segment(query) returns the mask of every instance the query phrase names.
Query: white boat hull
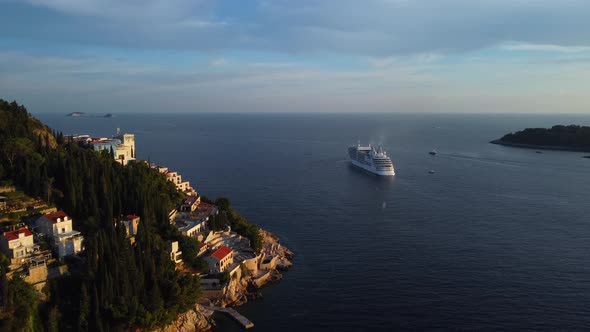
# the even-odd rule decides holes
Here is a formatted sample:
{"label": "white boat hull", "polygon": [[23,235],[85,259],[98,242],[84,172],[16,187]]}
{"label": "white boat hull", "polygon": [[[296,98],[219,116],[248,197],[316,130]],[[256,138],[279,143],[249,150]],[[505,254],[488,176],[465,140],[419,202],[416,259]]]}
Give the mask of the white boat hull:
{"label": "white boat hull", "polygon": [[357,167],[379,176],[392,176],[396,175],[394,169],[380,171],[382,170],[376,170],[375,167],[367,165],[351,159],[352,164]]}

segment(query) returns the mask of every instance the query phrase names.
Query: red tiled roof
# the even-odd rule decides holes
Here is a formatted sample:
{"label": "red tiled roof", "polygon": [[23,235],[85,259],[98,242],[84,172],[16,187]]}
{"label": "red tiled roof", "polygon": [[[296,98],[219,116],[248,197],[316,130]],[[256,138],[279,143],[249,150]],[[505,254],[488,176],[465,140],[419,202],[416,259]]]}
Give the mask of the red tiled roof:
{"label": "red tiled roof", "polygon": [[207,245],[201,242],[199,242],[198,245],[199,249],[204,247]]}
{"label": "red tiled roof", "polygon": [[15,240],[19,238],[19,234],[23,233],[26,236],[32,236],[32,234],[29,229],[25,227],[14,231],[6,232],[5,231],[4,236],[8,242],[9,241]]}
{"label": "red tiled roof", "polygon": [[132,214],[130,214],[126,216],[127,219],[125,220],[133,220],[139,218],[139,216]]}
{"label": "red tiled roof", "polygon": [[231,254],[232,250],[231,248],[224,246],[220,246],[216,251],[211,254],[211,256],[219,260],[221,260],[227,256],[227,255]]}
{"label": "red tiled roof", "polygon": [[52,225],[53,224],[57,223],[57,219],[60,218],[62,219],[62,222],[66,216],[67,218],[71,220],[71,217],[68,215],[63,211],[56,211],[58,212],[49,213],[44,215],[47,219],[51,221]]}

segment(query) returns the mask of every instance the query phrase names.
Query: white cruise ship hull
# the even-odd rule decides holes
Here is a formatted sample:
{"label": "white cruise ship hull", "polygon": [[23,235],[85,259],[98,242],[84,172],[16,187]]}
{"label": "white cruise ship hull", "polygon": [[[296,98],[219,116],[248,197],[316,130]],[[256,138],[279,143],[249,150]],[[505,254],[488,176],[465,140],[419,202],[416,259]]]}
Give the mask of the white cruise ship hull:
{"label": "white cruise ship hull", "polygon": [[359,162],[355,160],[351,159],[352,164],[357,167],[374,174],[380,176],[392,176],[396,175],[394,169],[388,170],[378,170],[373,166],[367,165]]}

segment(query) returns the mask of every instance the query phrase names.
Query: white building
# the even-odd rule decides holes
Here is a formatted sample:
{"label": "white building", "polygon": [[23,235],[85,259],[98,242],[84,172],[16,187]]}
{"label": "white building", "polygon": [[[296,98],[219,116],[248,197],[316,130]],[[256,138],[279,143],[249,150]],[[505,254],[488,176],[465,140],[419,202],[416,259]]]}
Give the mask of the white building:
{"label": "white building", "polygon": [[181,203],[180,210],[182,212],[194,212],[197,208],[201,201],[200,196],[190,196],[186,197],[182,204]]}
{"label": "white building", "polygon": [[190,237],[194,237],[198,234],[203,232],[207,230],[207,220],[203,220],[185,219],[181,220],[177,219],[176,226],[183,235]]}
{"label": "white building", "polygon": [[168,180],[175,184],[176,188],[180,191],[184,191],[188,189],[190,187],[190,183],[187,181],[182,181],[182,176],[176,172],[169,172],[165,174]]}
{"label": "white building", "polygon": [[211,273],[220,273],[225,271],[233,262],[233,257],[234,251],[230,248],[225,246],[221,246],[210,255],[205,258],[207,262]]}
{"label": "white building", "polygon": [[[131,215],[126,215],[120,218],[120,221],[124,227],[125,228],[126,236],[130,241],[131,245],[135,243],[135,238],[137,235],[140,218],[139,216],[129,214]],[[117,219],[115,219],[115,222],[117,222]]]}
{"label": "white building", "polygon": [[35,223],[37,231],[50,238],[57,253],[60,259],[66,256],[76,254],[83,250],[82,241],[83,243],[83,237],[80,232],[73,229],[72,224],[72,219],[63,211],[58,211],[56,212],[46,214],[40,217]]}
{"label": "white building", "polygon": [[122,143],[122,144],[118,146],[115,155],[115,159],[121,163],[121,164],[126,165],[130,161],[136,160],[135,151],[135,141],[134,134],[123,134],[117,137]]}
{"label": "white building", "polygon": [[24,260],[39,251],[39,246],[34,244],[33,235],[29,229],[24,227],[17,230],[4,233],[2,237],[0,237],[0,248],[5,255],[11,260],[11,264],[20,264],[24,263]]}
{"label": "white building", "polygon": [[169,243],[169,248],[170,256],[171,260],[177,264],[181,263],[182,261],[182,253],[179,249],[178,241],[173,241]]}
{"label": "white building", "polygon": [[140,217],[136,215],[126,215],[121,221],[125,227],[126,231],[127,237],[131,238],[136,236],[137,235],[138,227],[140,221]]}
{"label": "white building", "polygon": [[108,152],[113,151],[114,156],[115,160],[123,165],[127,165],[131,161],[135,161],[135,143],[134,134],[123,134],[111,139],[101,138],[90,141],[88,144],[93,147],[94,150],[99,152],[105,150]]}

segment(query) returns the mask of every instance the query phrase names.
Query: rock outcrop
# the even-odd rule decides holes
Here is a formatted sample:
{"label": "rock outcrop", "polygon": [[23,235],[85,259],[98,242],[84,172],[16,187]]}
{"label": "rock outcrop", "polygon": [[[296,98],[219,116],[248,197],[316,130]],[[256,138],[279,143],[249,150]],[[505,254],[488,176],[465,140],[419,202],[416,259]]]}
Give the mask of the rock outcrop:
{"label": "rock outcrop", "polygon": [[262,266],[265,268],[243,273],[241,268],[236,271],[236,276],[231,278],[227,286],[223,288],[222,295],[216,298],[209,299],[214,305],[223,307],[230,306],[239,306],[246,303],[249,300],[261,298],[260,288],[264,285],[276,282],[283,278],[281,271],[286,270],[293,265],[290,261],[294,255],[289,249],[281,245],[277,236],[265,230],[260,230],[263,237],[263,249],[258,259],[263,260],[267,257],[273,261],[273,263],[264,267],[265,264],[259,262],[259,267]]}
{"label": "rock outcrop", "polygon": [[163,328],[153,331],[154,332],[201,332],[210,331],[214,324],[212,317],[213,312],[198,304],[194,306],[195,308],[179,316],[173,323]]}

